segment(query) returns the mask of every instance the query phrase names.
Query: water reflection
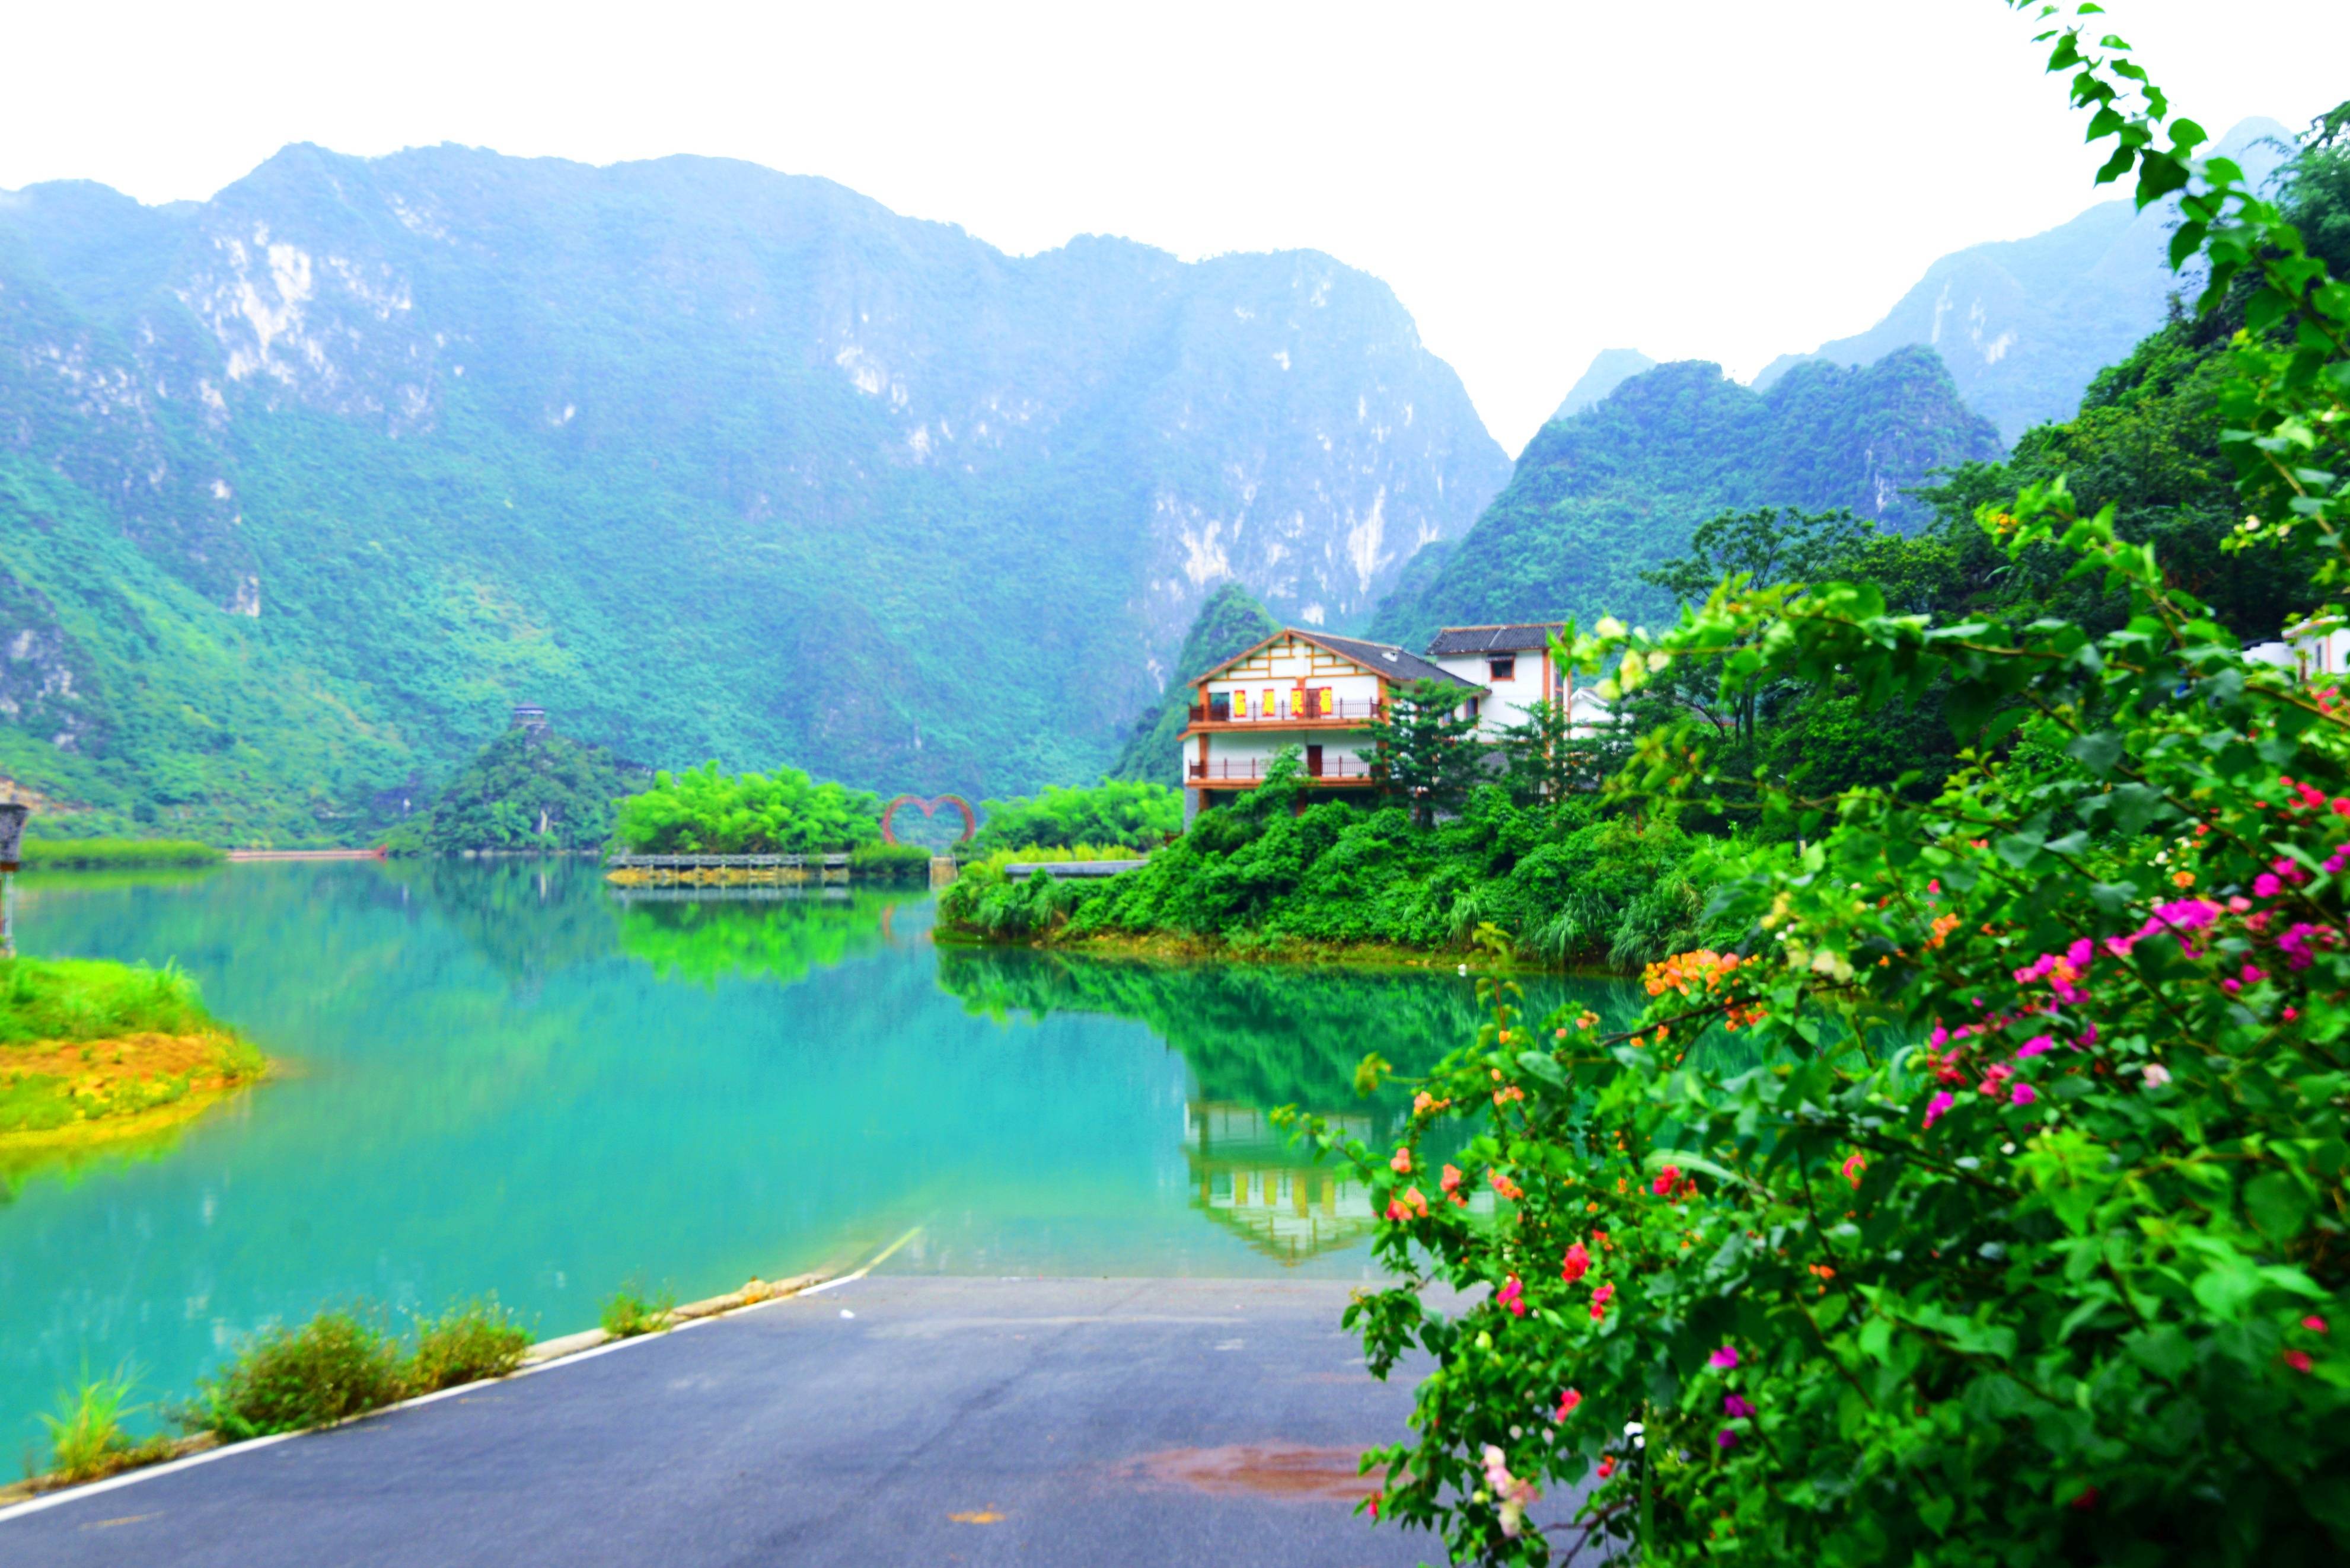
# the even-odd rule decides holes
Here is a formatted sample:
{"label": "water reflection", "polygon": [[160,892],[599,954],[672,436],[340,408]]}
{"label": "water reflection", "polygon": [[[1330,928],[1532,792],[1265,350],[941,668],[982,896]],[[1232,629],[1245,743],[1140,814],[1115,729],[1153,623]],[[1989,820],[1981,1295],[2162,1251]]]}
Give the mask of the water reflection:
{"label": "water reflection", "polygon": [[[1360,1276],[1367,1199],[1270,1127],[1268,1111],[1293,1103],[1385,1138],[1409,1107],[1402,1090],[1357,1100],[1351,1076],[1367,1050],[1415,1074],[1476,1028],[1471,984],[1453,975],[1142,965],[931,947],[928,894],[805,889],[619,895],[580,860],[233,866],[216,873],[27,879],[19,910],[26,951],[183,963],[215,1005],[290,1070],[153,1146],[25,1176],[0,1209],[0,1438],[36,1438],[29,1418],[80,1366],[140,1362],[151,1395],[182,1393],[240,1333],[354,1296],[414,1308],[493,1290],[546,1334],[592,1323],[599,1298],[632,1274],[691,1297],[858,1254],[918,1224],[923,1232],[890,1266],[989,1273],[1242,1274],[1287,1269]],[[1612,1007],[1604,987],[1535,985],[1537,1007],[1575,996]]]}

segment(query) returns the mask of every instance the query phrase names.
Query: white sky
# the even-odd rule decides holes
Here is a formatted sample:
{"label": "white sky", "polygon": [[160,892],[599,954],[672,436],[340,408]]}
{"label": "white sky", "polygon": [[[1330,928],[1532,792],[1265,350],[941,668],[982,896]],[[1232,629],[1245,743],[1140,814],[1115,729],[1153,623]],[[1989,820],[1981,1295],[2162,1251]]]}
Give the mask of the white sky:
{"label": "white sky", "polygon": [[[1386,279],[1463,379],[1495,436],[1514,454],[1600,348],[1719,359],[1735,374],[1872,324],[1939,254],[2054,225],[2095,200],[2082,130],[2018,18],[1992,0],[1552,4],[1091,3],[546,5],[408,0],[390,5],[0,1],[0,190],[49,178],[95,178],[150,202],[209,195],[291,140],[367,155],[442,140],[599,163],[679,152],[726,155],[837,180],[908,214],[954,222],[1010,252],[1036,252],[1086,232],[1118,234],[1196,257],[1232,250],[1314,246]],[[2350,5],[2342,0],[2108,0],[2107,13],[2182,109],[2215,133],[2254,113],[2299,125],[2350,94]]]}

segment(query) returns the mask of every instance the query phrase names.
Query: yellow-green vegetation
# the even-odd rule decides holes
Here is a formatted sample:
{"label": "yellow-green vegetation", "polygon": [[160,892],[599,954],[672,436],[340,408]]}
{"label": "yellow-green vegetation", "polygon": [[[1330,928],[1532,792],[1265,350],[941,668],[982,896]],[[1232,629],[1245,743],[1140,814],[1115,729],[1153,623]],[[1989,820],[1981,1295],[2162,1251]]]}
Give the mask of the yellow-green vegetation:
{"label": "yellow-green vegetation", "polygon": [[666,1288],[650,1297],[643,1294],[633,1280],[605,1301],[600,1311],[600,1327],[615,1338],[631,1337],[665,1329],[675,1304],[674,1294]]}
{"label": "yellow-green vegetation", "polygon": [[440,1316],[418,1320],[413,1351],[380,1326],[380,1313],[364,1306],[327,1310],[296,1330],[276,1325],[244,1342],[230,1365],[200,1383],[195,1401],[173,1413],[182,1426],[232,1440],[328,1425],[419,1395],[511,1373],[518,1367],[529,1342],[528,1331],[492,1296],[453,1305]]}
{"label": "yellow-green vegetation", "polygon": [[126,1366],[110,1375],[92,1376],[85,1367],[81,1380],[60,1395],[56,1413],[40,1416],[49,1433],[52,1479],[64,1483],[84,1482],[168,1457],[172,1446],[168,1437],[132,1438],[125,1427],[126,1418],[136,1407],[129,1400],[138,1379]]}
{"label": "yellow-green vegetation", "polygon": [[225,852],[213,846],[187,840],[145,840],[105,837],[87,838],[27,838],[20,846],[20,864],[27,869],[84,869],[208,866],[223,863]]}
{"label": "yellow-green vegetation", "polygon": [[0,1143],[70,1142],[144,1131],[200,1109],[218,1095],[263,1076],[268,1064],[261,1053],[205,1011],[196,981],[172,965],[158,969],[103,961],[0,958]]}

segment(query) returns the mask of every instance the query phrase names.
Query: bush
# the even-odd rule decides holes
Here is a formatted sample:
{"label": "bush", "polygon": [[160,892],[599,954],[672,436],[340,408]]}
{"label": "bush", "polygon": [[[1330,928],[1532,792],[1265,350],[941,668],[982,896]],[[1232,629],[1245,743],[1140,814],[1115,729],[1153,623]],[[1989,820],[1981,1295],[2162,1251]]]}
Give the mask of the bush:
{"label": "bush", "polygon": [[1166,933],[1250,946],[1382,944],[1426,950],[1463,949],[1480,924],[1509,930],[1520,959],[1553,965],[1638,965],[1708,938],[1707,899],[1735,845],[1690,836],[1662,817],[1604,814],[1586,797],[1551,805],[1517,805],[1499,785],[1479,787],[1458,819],[1419,826],[1399,802],[1324,800],[1292,815],[1307,787],[1291,754],[1259,788],[1200,815],[1187,834],[1137,870],[1103,881],[1008,880],[1002,863],[1054,853],[1000,854],[972,866],[941,897],[940,918],[947,929],[993,941]]}
{"label": "bush", "polygon": [[211,1430],[230,1440],[324,1426],[395,1402],[405,1396],[407,1369],[397,1342],[348,1309],[324,1312],[297,1330],[274,1326],[243,1343],[229,1366],[200,1382],[196,1402],[181,1418],[192,1428]]}
{"label": "bush", "polygon": [[531,1337],[518,1319],[493,1297],[452,1306],[436,1318],[420,1319],[416,1326],[417,1343],[404,1378],[410,1394],[421,1394],[510,1374],[519,1366]]}
{"label": "bush", "polygon": [[616,1338],[632,1337],[666,1329],[669,1316],[675,1304],[674,1294],[666,1288],[652,1297],[643,1295],[633,1280],[606,1300],[600,1311],[600,1325],[606,1333]]}

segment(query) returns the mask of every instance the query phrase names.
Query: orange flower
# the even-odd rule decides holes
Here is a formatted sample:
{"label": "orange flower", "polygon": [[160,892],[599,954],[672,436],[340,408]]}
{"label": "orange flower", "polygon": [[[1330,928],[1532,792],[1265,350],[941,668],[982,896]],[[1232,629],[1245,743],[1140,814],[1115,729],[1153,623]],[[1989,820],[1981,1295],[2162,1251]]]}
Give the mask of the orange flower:
{"label": "orange flower", "polygon": [[1523,1189],[1500,1170],[1490,1172],[1489,1181],[1498,1195],[1507,1200],[1514,1201],[1523,1196]]}

